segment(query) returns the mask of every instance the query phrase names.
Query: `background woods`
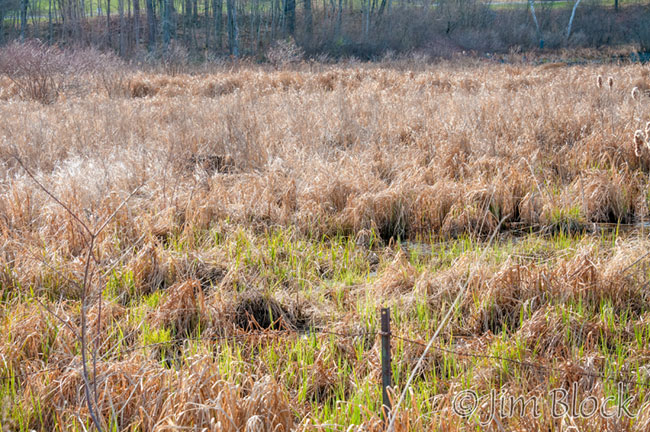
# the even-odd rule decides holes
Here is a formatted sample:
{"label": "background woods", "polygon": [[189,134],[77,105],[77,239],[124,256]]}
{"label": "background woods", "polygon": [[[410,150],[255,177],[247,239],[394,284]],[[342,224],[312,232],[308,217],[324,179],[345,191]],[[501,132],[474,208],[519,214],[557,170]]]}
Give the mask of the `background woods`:
{"label": "background woods", "polygon": [[277,40],[292,40],[309,55],[324,53],[337,57],[342,55],[369,58],[389,52],[424,51],[434,56],[446,56],[465,50],[488,52],[535,48],[541,45],[548,48],[569,46],[590,47],[617,44],[636,44],[641,51],[650,47],[650,14],[647,2],[604,2],[594,0],[578,2],[546,1],[529,1],[487,2],[475,0],[330,0],[98,0],[0,0],[0,42],[16,39],[38,38],[51,44],[92,46],[113,50],[123,57],[132,57],[149,52],[167,52],[170,45],[191,55],[223,55],[263,57]]}

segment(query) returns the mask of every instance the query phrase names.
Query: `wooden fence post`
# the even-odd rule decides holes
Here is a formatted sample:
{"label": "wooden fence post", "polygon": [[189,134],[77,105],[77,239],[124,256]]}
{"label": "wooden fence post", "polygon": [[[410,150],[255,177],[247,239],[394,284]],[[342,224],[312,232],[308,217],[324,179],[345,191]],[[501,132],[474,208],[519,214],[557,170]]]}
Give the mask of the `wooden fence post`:
{"label": "wooden fence post", "polygon": [[391,404],[388,393],[388,387],[392,387],[391,355],[390,332],[390,308],[381,308],[381,355],[382,377],[382,417],[385,426],[389,423],[390,417]]}

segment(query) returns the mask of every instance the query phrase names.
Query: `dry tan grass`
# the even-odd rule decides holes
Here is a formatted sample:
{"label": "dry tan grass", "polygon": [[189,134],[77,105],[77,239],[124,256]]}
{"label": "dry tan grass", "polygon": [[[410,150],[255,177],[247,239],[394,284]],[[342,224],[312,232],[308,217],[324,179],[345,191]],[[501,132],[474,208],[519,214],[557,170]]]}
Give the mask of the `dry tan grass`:
{"label": "dry tan grass", "polygon": [[[111,209],[105,194],[112,190],[117,205],[120,192],[144,182],[136,216],[143,223],[157,224],[156,233],[178,226],[203,228],[222,216],[286,225],[297,223],[301,229],[324,233],[374,228],[384,237],[433,231],[449,236],[488,232],[502,216],[508,222],[538,223],[545,207],[558,207],[549,189],[559,189],[563,196],[560,206],[581,205],[587,219],[599,222],[633,220],[636,197],[648,188],[645,180],[632,190],[619,191],[616,185],[629,183],[633,173],[625,167],[648,169],[640,134],[631,150],[620,137],[630,133],[629,126],[648,121],[647,106],[626,103],[627,88],[641,72],[641,66],[542,69],[530,67],[468,66],[459,69],[444,65],[415,73],[412,80],[399,72],[377,68],[353,68],[328,71],[263,72],[254,70],[201,76],[134,75],[129,84],[137,99],[105,98],[100,92],[42,107],[15,99],[3,107],[4,125],[0,152],[7,157],[17,149],[22,157],[42,172],[43,178],[75,210],[101,217]],[[48,207],[49,219],[39,219],[49,238],[59,238],[68,252],[75,255],[82,246],[68,217],[23,181],[4,191],[7,206]],[[590,88],[581,78],[595,72],[608,73],[622,84],[606,94]],[[22,229],[32,218],[25,207],[3,209],[12,229]],[[614,174],[613,189],[588,181],[588,170],[595,165]],[[228,175],[192,161],[226,157],[237,172]],[[231,90],[207,94],[204,87],[218,84]],[[325,76],[337,83],[331,91],[323,90],[321,83]],[[531,84],[503,87],[504,81],[528,79]],[[603,204],[600,209],[585,207],[592,198]],[[436,84],[441,79],[450,84],[442,93]],[[169,215],[166,229],[156,215]],[[9,160],[5,169],[15,170],[15,164]],[[88,120],[86,112],[97,112]],[[134,226],[125,221],[124,230]],[[153,90],[136,90],[145,85]]]}
{"label": "dry tan grass", "polygon": [[[80,325],[79,286],[68,282],[82,274],[86,241],[73,217],[44,194],[11,157],[20,156],[43,184],[89,225],[110,216],[135,187],[142,186],[102,232],[93,251],[99,271],[92,279],[93,296],[105,289],[101,324],[97,304],[88,311],[88,328],[98,329],[98,407],[104,419],[114,418],[120,431],[190,429],[272,431],[327,429],[315,420],[323,407],[353,411],[360,400],[377,396],[370,391],[348,405],[333,400],[373,389],[380,371],[378,338],[335,340],[306,355],[298,342],[280,356],[274,350],[286,343],[268,333],[234,345],[216,340],[269,328],[301,330],[316,323],[332,331],[363,332],[368,318],[381,305],[392,305],[400,314],[402,334],[429,332],[415,317],[424,310],[436,318],[451,305],[461,284],[468,282],[468,294],[458,306],[458,318],[440,335],[442,344],[462,335],[458,349],[470,352],[496,350],[504,333],[523,346],[522,358],[545,363],[558,358],[565,370],[560,384],[568,385],[600,366],[597,350],[634,337],[633,326],[645,326],[650,305],[645,268],[637,265],[649,246],[645,238],[615,240],[610,248],[598,234],[559,257],[482,259],[470,248],[448,261],[434,250],[424,267],[414,262],[407,247],[394,253],[395,240],[430,238],[431,242],[484,238],[502,222],[502,232],[570,230],[593,223],[630,224],[648,219],[650,111],[640,80],[648,77],[647,65],[544,66],[441,63],[404,71],[385,65],[302,65],[289,70],[269,71],[249,66],[237,70],[172,76],[141,72],[131,73],[120,91],[108,95],[96,76],[87,76],[88,94],[66,94],[48,106],[25,100],[8,84],[0,93],[0,294],[12,299],[2,311],[1,361],[8,372],[43,371],[20,380],[17,394],[34,430],[73,429],[87,416],[74,334]],[[416,402],[399,413],[397,430],[464,430],[449,412],[449,402],[461,379],[444,377],[447,357],[437,352],[426,363],[419,377],[438,376],[437,414],[423,417]],[[460,357],[454,361],[471,372],[482,390],[497,383],[515,395],[545,388],[549,375],[529,370],[517,376],[499,363]],[[323,239],[333,250],[281,248],[271,255],[275,230],[290,232],[289,244]],[[529,431],[558,427],[557,421],[514,419],[505,429]],[[629,328],[612,330],[599,314],[605,303],[616,314],[629,313]],[[411,370],[423,348],[406,344],[398,363],[401,371]],[[40,306],[26,301],[35,292],[70,320],[67,327]],[[155,340],[169,336],[172,347],[137,350],[146,328]],[[360,408],[358,430],[381,430],[379,416]],[[347,256],[336,236],[347,235],[363,251]],[[369,281],[353,267],[359,261],[378,277]],[[581,424],[588,430],[616,426],[603,421]],[[235,372],[224,370],[222,355],[230,355]],[[172,365],[159,360],[163,353],[179,354]],[[583,317],[570,309],[578,303],[587,311]],[[314,354],[305,368],[296,359]],[[602,382],[590,389],[603,398]],[[649,421],[646,414],[634,430],[641,430]],[[339,377],[342,366],[356,373]],[[246,362],[263,352],[265,361]],[[193,341],[200,329],[206,340]],[[576,355],[581,347],[589,361]]]}
{"label": "dry tan grass", "polygon": [[[178,373],[153,366],[142,368],[139,362],[135,359],[107,364],[101,363],[98,368],[103,378],[99,386],[102,397],[99,402],[100,409],[104,411],[105,418],[116,412],[120,414],[119,430],[141,429],[159,431],[203,425],[212,431],[237,431],[244,425],[255,422],[261,423],[264,430],[288,431],[293,429],[294,421],[286,396],[270,376],[264,377],[253,383],[249,382],[246,389],[221,380],[215,363],[205,356],[192,359],[183,371]],[[53,428],[57,424],[75,424],[77,412],[70,407],[82,406],[81,396],[77,391],[81,383],[81,376],[77,371],[71,370],[50,374],[49,379],[35,378],[27,381],[25,393],[30,404],[39,401],[43,408],[43,415],[30,426],[39,429]]]}

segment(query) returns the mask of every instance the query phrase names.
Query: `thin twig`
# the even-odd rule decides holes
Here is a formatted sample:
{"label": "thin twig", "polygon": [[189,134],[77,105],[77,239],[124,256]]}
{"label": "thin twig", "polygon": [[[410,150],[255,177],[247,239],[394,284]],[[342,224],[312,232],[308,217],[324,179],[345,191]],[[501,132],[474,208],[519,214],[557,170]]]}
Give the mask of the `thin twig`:
{"label": "thin twig", "polygon": [[92,235],[95,237],[97,237],[116,215],[123,206],[129,201],[131,197],[133,197],[142,186],[143,185],[139,185],[127,196],[113,212],[112,214],[108,216],[99,228],[95,229]]}
{"label": "thin twig", "polygon": [[38,181],[32,173],[26,166],[19,157],[15,156],[14,157],[28,175],[36,184],[42,190],[52,199],[63,208],[65,209],[67,213],[77,221],[84,229],[88,235],[92,237],[92,231],[88,228],[87,224],[82,221],[69,207],[62,202]]}

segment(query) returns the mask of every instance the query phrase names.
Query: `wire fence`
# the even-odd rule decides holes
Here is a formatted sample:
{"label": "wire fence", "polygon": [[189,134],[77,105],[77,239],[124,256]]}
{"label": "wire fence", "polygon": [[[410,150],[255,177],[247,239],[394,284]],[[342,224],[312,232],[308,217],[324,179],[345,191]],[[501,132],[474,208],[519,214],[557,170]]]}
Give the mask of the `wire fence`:
{"label": "wire fence", "polygon": [[[119,346],[119,353],[123,354],[153,348],[161,347],[190,342],[225,342],[229,341],[234,342],[256,338],[281,338],[286,339],[298,337],[313,337],[323,335],[344,339],[357,338],[374,338],[378,336],[388,336],[388,344],[394,352],[391,340],[395,339],[407,344],[416,345],[423,348],[428,344],[390,331],[377,331],[343,332],[312,328],[307,330],[285,329],[278,330],[266,329],[247,331],[230,335],[208,335],[197,337],[179,337],[159,342],[129,346]],[[427,353],[427,357],[435,359],[436,353],[443,353],[468,358],[490,360],[518,365],[518,366],[546,372],[562,374],[567,372],[566,368],[501,356],[452,348],[448,346],[433,345],[431,352]],[[650,388],[650,377],[644,381],[639,377],[635,378],[621,374],[615,376],[602,373],[572,370],[571,375],[596,379],[616,385],[621,384]],[[50,372],[70,369],[81,368],[81,363],[79,359],[64,366],[58,365],[20,373],[0,375],[0,382],[12,381]],[[111,351],[118,351],[112,347]],[[107,359],[105,354],[102,359]]]}

